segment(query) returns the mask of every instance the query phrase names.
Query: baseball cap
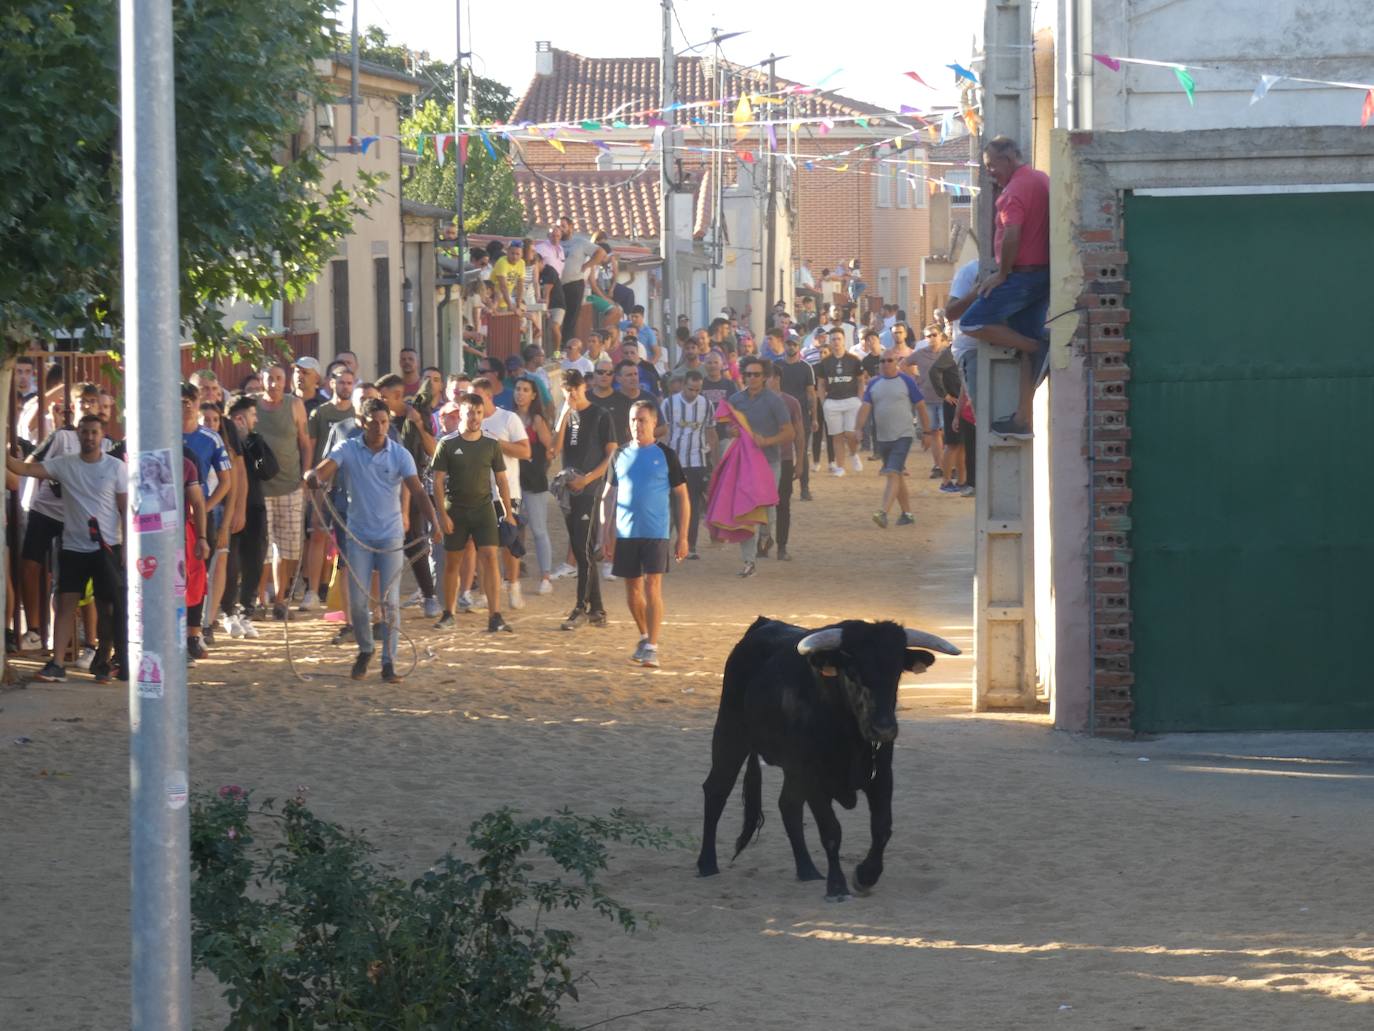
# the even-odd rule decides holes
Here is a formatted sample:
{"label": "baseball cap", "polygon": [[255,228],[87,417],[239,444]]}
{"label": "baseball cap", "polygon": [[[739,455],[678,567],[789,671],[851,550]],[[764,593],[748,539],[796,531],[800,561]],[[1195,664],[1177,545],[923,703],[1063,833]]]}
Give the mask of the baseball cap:
{"label": "baseball cap", "polygon": [[315,357],[306,355],[295,358],[294,364],[298,367],[312,371],[319,372],[321,368],[319,361]]}

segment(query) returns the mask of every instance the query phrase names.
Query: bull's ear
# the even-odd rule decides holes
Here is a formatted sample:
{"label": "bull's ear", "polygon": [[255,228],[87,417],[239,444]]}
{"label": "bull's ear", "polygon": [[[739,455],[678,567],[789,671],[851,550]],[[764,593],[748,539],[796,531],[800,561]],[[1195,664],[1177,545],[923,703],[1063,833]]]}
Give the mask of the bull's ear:
{"label": "bull's ear", "polygon": [[907,649],[904,668],[913,673],[920,674],[935,663],[935,656],[930,652],[918,649]]}

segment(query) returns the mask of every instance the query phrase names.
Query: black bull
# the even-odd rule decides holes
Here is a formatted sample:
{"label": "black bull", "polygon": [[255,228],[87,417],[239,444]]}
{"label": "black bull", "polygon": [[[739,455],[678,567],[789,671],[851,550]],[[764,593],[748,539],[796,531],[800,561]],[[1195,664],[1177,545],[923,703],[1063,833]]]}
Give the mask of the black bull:
{"label": "black bull", "polygon": [[703,877],[717,874],[716,826],[741,768],[745,763],[743,829],[736,843],[735,856],[755,837],[763,822],[759,758],[784,771],[779,808],[801,881],[822,879],[803,840],[802,804],[810,805],[827,859],[826,897],[833,900],[848,896],[848,885],[840,864],[841,828],[832,803],[854,808],[859,790],[868,798],[872,838],[868,855],[855,869],[860,889],[875,886],[883,870],[883,851],[891,833],[892,761],[897,724],[895,715],[898,683],[903,672],[922,672],[935,661],[928,648],[956,656],[959,650],[940,638],[890,622],[846,621],[814,631],[761,617],[746,632],[726,661],[720,705],[712,739],[712,766],[704,785],[705,811],[698,871]]}

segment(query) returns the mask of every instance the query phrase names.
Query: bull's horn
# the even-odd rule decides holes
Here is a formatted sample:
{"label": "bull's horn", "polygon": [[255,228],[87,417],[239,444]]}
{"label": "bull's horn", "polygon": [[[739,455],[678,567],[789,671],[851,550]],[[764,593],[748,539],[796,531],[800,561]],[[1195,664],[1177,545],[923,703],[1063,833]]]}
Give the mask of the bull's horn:
{"label": "bull's horn", "polygon": [[939,637],[922,631],[907,628],[905,631],[908,647],[924,648],[950,655],[961,655],[960,649]]}
{"label": "bull's horn", "polygon": [[806,655],[822,651],[832,650],[840,647],[842,636],[842,628],[835,627],[821,630],[811,633],[798,642],[797,650],[800,655]]}

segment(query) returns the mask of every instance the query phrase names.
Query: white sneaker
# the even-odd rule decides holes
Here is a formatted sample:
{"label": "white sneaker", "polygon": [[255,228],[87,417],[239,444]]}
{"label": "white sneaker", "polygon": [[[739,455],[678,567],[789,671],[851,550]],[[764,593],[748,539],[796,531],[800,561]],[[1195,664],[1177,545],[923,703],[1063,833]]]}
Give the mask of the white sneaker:
{"label": "white sneaker", "polygon": [[225,618],[225,629],[231,639],[241,639],[246,636],[243,623],[246,618],[240,614],[235,614]]}
{"label": "white sneaker", "polygon": [[20,651],[33,651],[42,650],[43,646],[43,640],[37,632],[30,630],[25,633],[20,641]]}
{"label": "white sneaker", "polygon": [[522,609],[525,603],[523,597],[522,587],[518,581],[512,581],[507,584],[507,598],[509,607],[514,610]]}
{"label": "white sneaker", "polygon": [[819,462],[812,462],[812,473],[817,474],[821,471],[821,467]]}
{"label": "white sneaker", "polygon": [[546,577],[541,580],[537,590],[538,595],[546,595],[552,593],[553,589],[550,577]]}
{"label": "white sneaker", "polygon": [[550,575],[550,579],[560,579],[575,576],[577,572],[576,566],[565,562],[554,569]]}
{"label": "white sneaker", "polygon": [[89,670],[94,660],[96,652],[94,648],[88,646],[82,648],[74,664],[82,670]]}
{"label": "white sneaker", "polygon": [[413,593],[405,598],[401,603],[401,607],[413,607],[422,604],[425,599],[423,591],[417,588]]}
{"label": "white sneaker", "polygon": [[315,591],[311,589],[307,589],[299,605],[298,611],[309,612],[318,607],[319,600]]}
{"label": "white sneaker", "polygon": [[220,624],[225,635],[231,638],[238,638],[242,637],[241,632],[236,632],[237,616],[229,613],[222,613],[220,619]]}
{"label": "white sneaker", "polygon": [[461,613],[471,611],[474,606],[474,600],[470,591],[465,591],[460,593],[457,602],[457,611]]}
{"label": "white sneaker", "polygon": [[829,467],[829,471],[832,476],[839,477],[843,477],[845,473],[844,469],[837,464],[832,463]]}
{"label": "white sneaker", "polygon": [[601,574],[601,578],[606,581],[615,581],[617,578],[613,573],[613,563],[608,561],[602,563]]}
{"label": "white sneaker", "polygon": [[249,639],[257,639],[259,636],[259,632],[254,626],[251,619],[245,615],[238,616],[238,627],[241,632],[241,637]]}
{"label": "white sneaker", "polygon": [[851,465],[854,472],[859,473],[863,471],[863,464],[859,455],[856,454],[852,456]]}

